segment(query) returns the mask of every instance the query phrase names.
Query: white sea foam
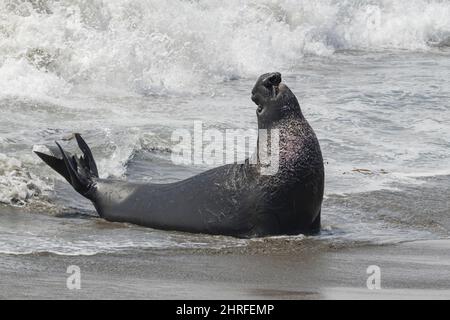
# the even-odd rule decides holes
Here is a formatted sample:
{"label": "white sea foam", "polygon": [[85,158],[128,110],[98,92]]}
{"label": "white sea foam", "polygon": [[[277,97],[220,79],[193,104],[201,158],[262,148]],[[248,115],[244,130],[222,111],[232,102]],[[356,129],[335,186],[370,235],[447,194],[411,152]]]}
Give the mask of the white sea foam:
{"label": "white sea foam", "polygon": [[231,0],[183,1],[129,0],[93,1],[69,0],[53,1],[49,0],[35,1],[3,0],[0,5],[0,86],[3,94],[15,94],[59,96],[79,84],[94,84],[100,87],[108,86],[139,93],[188,92],[205,90],[206,83],[241,77],[252,77],[271,69],[289,69],[306,55],[331,55],[337,50],[379,50],[388,49],[425,50],[448,43],[450,38],[450,2],[435,0],[415,0],[409,1],[385,0],[337,1],[333,0],[305,1],[282,0],[256,1]]}
{"label": "white sea foam", "polygon": [[48,191],[51,187],[50,185],[32,173],[23,165],[22,161],[4,154],[0,153],[0,203],[10,204],[19,206],[23,205],[34,197],[41,195],[43,191]]}

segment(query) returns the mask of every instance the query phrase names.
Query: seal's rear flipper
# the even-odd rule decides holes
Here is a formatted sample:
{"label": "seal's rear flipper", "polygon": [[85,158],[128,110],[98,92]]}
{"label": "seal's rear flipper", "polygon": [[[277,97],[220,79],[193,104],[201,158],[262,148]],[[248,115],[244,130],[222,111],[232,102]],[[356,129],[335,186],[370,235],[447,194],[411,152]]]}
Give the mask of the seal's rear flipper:
{"label": "seal's rear flipper", "polygon": [[56,142],[58,148],[58,152],[52,151],[55,154],[60,152],[61,159],[57,156],[52,156],[36,151],[35,152],[42,160],[59,173],[72,185],[75,190],[87,198],[92,199],[95,188],[95,178],[99,177],[97,168],[91,150],[79,134],[75,134],[78,145],[83,152],[83,156],[79,157],[74,156],[67,152]]}
{"label": "seal's rear flipper", "polygon": [[59,159],[59,158],[54,156],[45,154],[37,151],[33,152],[40,157],[43,161],[53,169],[63,176],[70,184],[71,182],[70,176],[63,159]]}
{"label": "seal's rear flipper", "polygon": [[84,164],[89,170],[92,175],[98,178],[99,176],[97,167],[91,151],[89,147],[81,136],[80,134],[76,133],[75,136],[76,139],[79,147],[82,151],[84,155],[84,159],[82,156],[81,158],[84,162]]}

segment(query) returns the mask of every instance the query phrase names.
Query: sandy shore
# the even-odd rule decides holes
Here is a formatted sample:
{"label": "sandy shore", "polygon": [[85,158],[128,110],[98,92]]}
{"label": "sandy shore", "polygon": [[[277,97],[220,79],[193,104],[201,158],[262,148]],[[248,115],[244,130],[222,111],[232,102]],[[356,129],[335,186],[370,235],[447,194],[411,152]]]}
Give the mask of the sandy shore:
{"label": "sandy shore", "polygon": [[[0,298],[5,299],[23,298],[28,299],[198,299],[387,299],[450,299],[450,240],[422,241],[393,245],[350,248],[318,248],[311,247],[285,252],[263,252],[259,251],[231,252],[143,251],[138,253],[102,254],[91,256],[60,256],[51,254],[31,255],[0,255]],[[70,290],[66,288],[67,270],[68,265],[78,265],[81,270],[81,290]],[[366,285],[367,275],[366,270],[369,265],[378,265],[381,270],[381,290],[369,290]]]}

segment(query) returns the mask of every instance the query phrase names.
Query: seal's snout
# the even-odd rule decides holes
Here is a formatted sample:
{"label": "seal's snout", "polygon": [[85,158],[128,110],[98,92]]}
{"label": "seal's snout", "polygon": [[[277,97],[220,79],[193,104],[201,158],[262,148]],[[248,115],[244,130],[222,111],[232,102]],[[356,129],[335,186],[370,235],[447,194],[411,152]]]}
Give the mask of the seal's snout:
{"label": "seal's snout", "polygon": [[273,86],[278,86],[281,82],[281,75],[279,72],[275,72],[270,74],[269,74],[267,78],[263,82],[265,86],[269,88]]}
{"label": "seal's snout", "polygon": [[263,85],[270,91],[272,96],[275,97],[278,95],[279,91],[279,86],[281,82],[281,74],[278,72],[273,72],[275,73],[270,73],[267,78],[263,81]]}
{"label": "seal's snout", "polygon": [[252,91],[252,96],[251,98],[254,103],[260,106],[266,103],[270,99],[274,98],[278,95],[279,91],[279,86],[281,82],[281,74],[278,72],[274,72],[270,73],[267,73],[260,76],[257,81]]}
{"label": "seal's snout", "polygon": [[273,72],[271,73],[265,73],[258,78],[252,92],[251,100],[257,105],[256,115],[257,114],[259,128],[264,128],[281,119],[287,117],[302,117],[299,104],[294,94],[290,90],[285,83],[282,82],[281,74],[278,72]]}

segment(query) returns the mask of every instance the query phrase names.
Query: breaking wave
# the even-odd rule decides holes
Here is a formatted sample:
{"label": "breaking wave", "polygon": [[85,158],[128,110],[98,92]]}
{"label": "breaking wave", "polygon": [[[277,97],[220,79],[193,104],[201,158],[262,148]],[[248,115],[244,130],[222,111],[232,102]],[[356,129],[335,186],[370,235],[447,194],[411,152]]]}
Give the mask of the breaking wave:
{"label": "breaking wave", "polygon": [[113,88],[135,93],[148,94],[171,92],[200,92],[207,89],[207,82],[218,82],[235,78],[254,76],[269,69],[286,70],[292,68],[306,55],[329,56],[339,50],[383,50],[387,49],[426,50],[449,45],[450,41],[450,2],[435,0],[379,0],[341,1],[329,0],[307,1],[277,0],[267,1],[220,0],[196,1],[112,0],[108,1],[96,0],[3,0],[0,5],[0,83],[3,95],[60,96],[80,86],[94,86],[98,89]]}

